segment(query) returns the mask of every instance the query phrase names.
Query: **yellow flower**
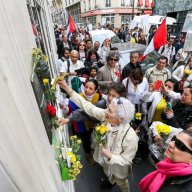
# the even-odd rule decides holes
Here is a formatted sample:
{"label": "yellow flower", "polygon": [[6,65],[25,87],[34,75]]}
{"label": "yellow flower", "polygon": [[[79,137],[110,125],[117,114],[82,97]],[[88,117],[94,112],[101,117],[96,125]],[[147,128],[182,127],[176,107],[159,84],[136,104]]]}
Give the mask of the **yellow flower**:
{"label": "yellow flower", "polygon": [[157,124],[156,129],[158,133],[158,134],[162,135],[161,134],[169,135],[169,134],[171,131],[171,129],[168,125],[164,124]]}
{"label": "yellow flower", "polygon": [[77,143],[80,144],[81,144],[81,140],[77,140]]}
{"label": "yellow flower", "polygon": [[100,130],[100,134],[102,135],[106,133],[107,131],[107,127],[106,126],[102,126]]}
{"label": "yellow flower", "polygon": [[100,127],[98,125],[95,129],[97,129],[95,130],[99,132],[100,131]]}
{"label": "yellow flower", "polygon": [[76,156],[73,154],[71,158],[71,161],[72,163],[76,162]]}
{"label": "yellow flower", "polygon": [[188,75],[192,74],[192,70],[189,70],[185,69],[184,72],[184,74]]}
{"label": "yellow flower", "polygon": [[62,155],[61,154],[57,157],[60,159],[62,159]]}
{"label": "yellow flower", "polygon": [[47,64],[48,60],[48,56],[44,56],[44,60]]}
{"label": "yellow flower", "polygon": [[139,113],[139,112],[135,114],[135,119],[141,120],[142,116],[142,113]]}
{"label": "yellow flower", "polygon": [[45,78],[43,79],[43,83],[44,85],[48,84],[49,80],[50,79]]}

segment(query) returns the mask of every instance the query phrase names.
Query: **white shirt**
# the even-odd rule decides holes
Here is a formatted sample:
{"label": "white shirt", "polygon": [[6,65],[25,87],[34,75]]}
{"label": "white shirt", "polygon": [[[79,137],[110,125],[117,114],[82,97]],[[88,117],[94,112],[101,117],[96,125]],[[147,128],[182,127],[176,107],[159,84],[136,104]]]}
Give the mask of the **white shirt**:
{"label": "white shirt", "polygon": [[[84,66],[83,62],[79,60],[78,59],[76,64],[74,64],[71,60],[70,58],[69,61],[70,63],[69,72],[76,72],[74,71],[82,68],[84,67]],[[63,62],[60,72],[60,73],[67,72],[68,71],[67,62],[66,60],[65,62]],[[68,85],[71,86],[71,80],[76,76],[69,76],[68,79]]]}
{"label": "white shirt", "polygon": [[[175,55],[175,47],[171,45],[169,48],[168,44],[165,45],[160,47],[159,51],[157,52],[160,54],[167,57],[168,59],[168,64],[170,64],[170,61],[171,57]],[[164,47],[164,51],[163,49]]]}
{"label": "white shirt", "polygon": [[[132,79],[129,79],[128,86],[128,91],[127,89],[128,95],[128,99],[134,104],[140,104],[141,102],[141,98],[143,94],[147,89],[148,91],[149,86],[146,78],[144,77],[142,82],[139,85],[138,83],[136,90],[134,85],[131,80]],[[127,79],[129,78],[125,78],[122,82],[122,83],[126,88],[127,83]]]}

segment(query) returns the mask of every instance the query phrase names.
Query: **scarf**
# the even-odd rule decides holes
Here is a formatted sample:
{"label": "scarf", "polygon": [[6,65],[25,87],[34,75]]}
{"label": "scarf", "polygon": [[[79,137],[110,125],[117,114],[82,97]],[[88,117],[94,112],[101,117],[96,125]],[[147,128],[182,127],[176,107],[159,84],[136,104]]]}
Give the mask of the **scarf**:
{"label": "scarf", "polygon": [[157,170],[149,174],[142,179],[139,183],[139,187],[140,187],[142,192],[158,192],[158,191],[161,187],[166,179],[166,178],[171,177],[182,176],[186,176],[192,174],[192,165],[185,163],[176,163],[170,162],[172,161],[167,158],[165,160],[161,161],[157,164]]}

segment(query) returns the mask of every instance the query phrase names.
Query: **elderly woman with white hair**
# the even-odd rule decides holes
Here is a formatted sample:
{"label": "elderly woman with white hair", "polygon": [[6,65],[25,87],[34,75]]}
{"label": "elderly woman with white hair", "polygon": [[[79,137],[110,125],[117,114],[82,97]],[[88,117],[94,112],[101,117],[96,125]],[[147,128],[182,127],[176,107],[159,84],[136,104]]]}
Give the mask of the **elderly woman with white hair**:
{"label": "elderly woman with white hair", "polygon": [[[114,98],[107,108],[108,109],[102,109],[95,106],[81,97],[74,91],[63,81],[59,81],[58,84],[70,95],[70,99],[79,107],[83,109],[87,114],[96,118],[101,121],[106,121],[108,129],[107,136],[107,140],[106,145],[104,145],[99,154],[96,149],[97,154],[94,154],[95,160],[97,161],[96,155],[102,155],[104,160],[102,165],[105,173],[109,180],[102,183],[102,187],[112,187],[116,183],[120,188],[122,192],[129,192],[130,190],[128,180],[129,170],[131,170],[132,161],[137,151],[138,145],[138,138],[134,130],[130,127],[129,122],[133,119],[135,110],[133,105],[128,99],[120,97],[118,98]],[[59,120],[60,125],[62,125],[62,119]]]}

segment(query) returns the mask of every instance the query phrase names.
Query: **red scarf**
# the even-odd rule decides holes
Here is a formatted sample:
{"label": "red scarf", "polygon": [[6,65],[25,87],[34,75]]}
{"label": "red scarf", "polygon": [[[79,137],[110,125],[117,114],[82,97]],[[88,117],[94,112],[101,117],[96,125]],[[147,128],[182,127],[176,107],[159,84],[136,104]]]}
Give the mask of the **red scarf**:
{"label": "red scarf", "polygon": [[191,175],[192,173],[192,165],[185,163],[174,163],[169,160],[170,159],[166,159],[162,161],[160,161],[157,165],[157,170],[149,174],[142,179],[139,183],[139,187],[140,187],[142,192],[158,192],[159,188],[160,189],[167,177],[171,177],[182,176]]}

